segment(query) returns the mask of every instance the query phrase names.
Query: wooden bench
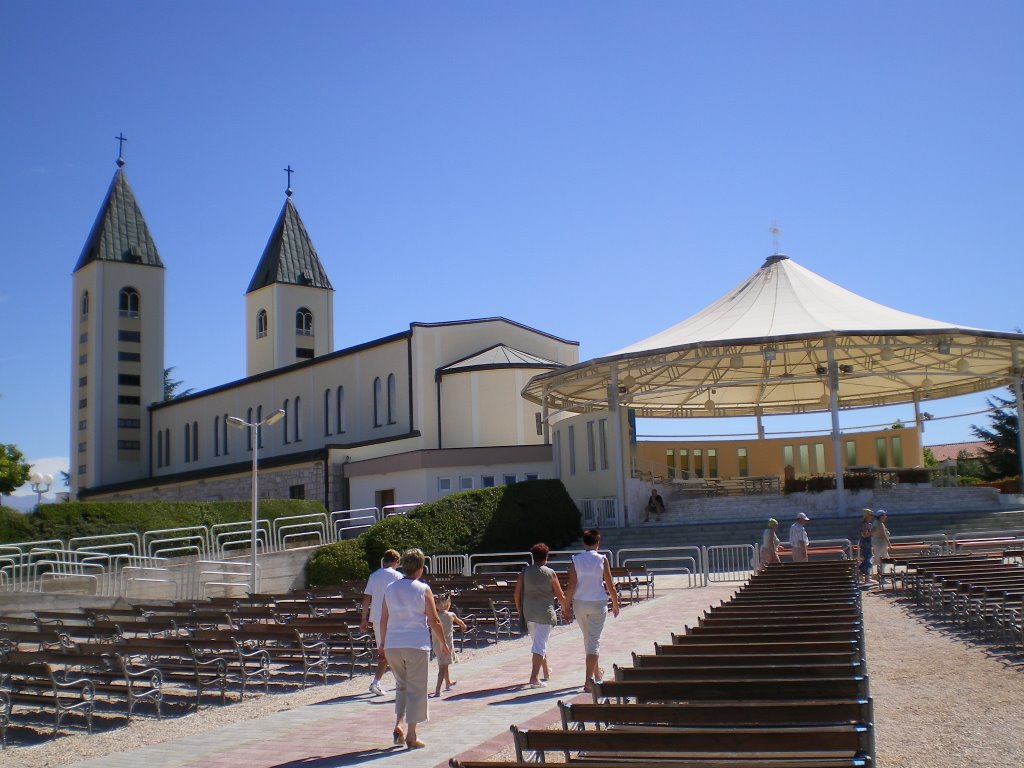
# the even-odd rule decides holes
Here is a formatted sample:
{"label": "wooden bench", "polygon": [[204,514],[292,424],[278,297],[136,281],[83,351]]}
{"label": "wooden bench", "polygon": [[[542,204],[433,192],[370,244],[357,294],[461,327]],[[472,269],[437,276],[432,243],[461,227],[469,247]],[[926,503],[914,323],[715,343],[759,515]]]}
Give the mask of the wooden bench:
{"label": "wooden bench", "polygon": [[684,706],[673,703],[631,704],[596,703],[558,703],[563,727],[566,731],[572,727],[622,725],[670,726],[735,725],[828,725],[869,723],[873,722],[872,703],[870,699],[824,699],[820,700],[798,700],[774,702],[769,706],[758,700],[747,701],[687,702]]}
{"label": "wooden bench", "polygon": [[738,679],[682,680],[606,680],[593,685],[593,699],[595,703],[605,699],[633,699],[640,703],[684,701],[757,700],[768,701],[804,699],[868,698],[867,676],[851,676],[838,678],[800,679],[780,677],[753,681]]}

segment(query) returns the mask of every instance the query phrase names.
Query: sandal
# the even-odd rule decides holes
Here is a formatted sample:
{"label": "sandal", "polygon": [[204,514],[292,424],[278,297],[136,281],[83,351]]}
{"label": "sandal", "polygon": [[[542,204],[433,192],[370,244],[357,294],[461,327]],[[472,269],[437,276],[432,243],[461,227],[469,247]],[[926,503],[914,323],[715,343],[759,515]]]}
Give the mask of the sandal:
{"label": "sandal", "polygon": [[400,727],[396,727],[393,732],[393,743],[396,745],[401,745],[404,740],[404,732]]}
{"label": "sandal", "polygon": [[418,739],[410,740],[406,739],[405,743],[409,750],[423,748],[427,745]]}

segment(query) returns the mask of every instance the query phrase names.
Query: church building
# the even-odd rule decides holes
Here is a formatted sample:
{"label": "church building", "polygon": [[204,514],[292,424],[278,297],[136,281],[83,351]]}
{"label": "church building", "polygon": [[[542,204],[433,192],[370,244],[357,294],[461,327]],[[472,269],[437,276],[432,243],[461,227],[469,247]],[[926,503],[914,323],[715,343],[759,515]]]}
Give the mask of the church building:
{"label": "church building", "polygon": [[209,500],[250,498],[253,451],[258,452],[260,497],[320,499],[331,510],[431,501],[449,492],[555,476],[551,444],[547,443],[541,410],[520,396],[532,376],[578,362],[578,344],[500,317],[442,322],[414,322],[390,336],[334,350],[334,288],[294,203],[290,187],[245,296],[246,377],[164,402],[164,343],[167,312],[186,308],[165,308],[164,264],[125,174],[122,156],[116,171],[73,274],[71,425],[71,497],[83,500]]}

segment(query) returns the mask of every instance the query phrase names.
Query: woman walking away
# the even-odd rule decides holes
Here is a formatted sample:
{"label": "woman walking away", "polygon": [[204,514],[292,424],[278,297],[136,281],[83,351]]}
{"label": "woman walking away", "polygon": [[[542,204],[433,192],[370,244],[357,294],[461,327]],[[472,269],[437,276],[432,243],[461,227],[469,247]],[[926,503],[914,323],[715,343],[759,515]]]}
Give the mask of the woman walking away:
{"label": "woman walking away", "polygon": [[861,559],[858,569],[861,577],[861,583],[867,585],[870,581],[870,577],[872,561],[872,557],[873,511],[868,508],[864,508],[859,532],[858,545],[858,549]]}
{"label": "woman walking away", "polygon": [[780,541],[777,535],[777,530],[779,523],[775,518],[769,518],[766,529],[764,530],[760,550],[760,565],[759,570],[764,570],[768,564],[780,562],[778,551]]}
{"label": "woman walking away", "polygon": [[438,672],[434,697],[440,697],[442,683],[445,683],[445,691],[449,691],[456,683],[450,679],[450,666],[456,659],[453,641],[453,628],[457,625],[464,631],[468,626],[454,612],[450,611],[451,603],[451,596],[447,593],[435,595],[435,604],[443,632],[443,641],[448,645],[448,653],[444,652],[441,647],[441,639],[436,634],[432,638],[433,651],[438,661]]}
{"label": "woman walking away", "polygon": [[564,613],[569,605],[556,573],[546,565],[550,549],[542,542],[531,547],[533,563],[520,574],[515,587],[514,596],[515,604],[532,640],[532,666],[529,687],[538,688],[544,685],[539,676],[543,668],[545,681],[550,674],[546,663],[547,644],[552,627],[558,622],[554,609],[554,598],[558,601]]}
{"label": "woman walking away", "polygon": [[588,529],[583,532],[582,539],[585,549],[572,557],[569,572],[569,584],[567,592],[567,604],[563,604],[563,617],[568,621],[570,605],[583,633],[586,657],[584,690],[590,692],[594,681],[600,681],[602,671],[599,666],[600,641],[605,621],[608,602],[610,598],[612,615],[617,617],[619,613],[619,599],[612,580],[610,566],[606,557],[598,552],[601,540],[598,529]]}
{"label": "woman walking away", "polygon": [[[431,632],[438,638],[441,652],[449,652],[432,593],[428,585],[419,580],[424,570],[425,557],[420,549],[410,549],[403,554],[400,563],[403,578],[392,583],[385,592],[381,623],[381,650],[391,668],[397,684],[395,701],[396,719],[392,739],[397,746],[404,742],[410,750],[426,746],[417,737],[417,724],[428,719],[428,664],[431,647]],[[403,732],[403,726],[407,723],[408,732]]]}

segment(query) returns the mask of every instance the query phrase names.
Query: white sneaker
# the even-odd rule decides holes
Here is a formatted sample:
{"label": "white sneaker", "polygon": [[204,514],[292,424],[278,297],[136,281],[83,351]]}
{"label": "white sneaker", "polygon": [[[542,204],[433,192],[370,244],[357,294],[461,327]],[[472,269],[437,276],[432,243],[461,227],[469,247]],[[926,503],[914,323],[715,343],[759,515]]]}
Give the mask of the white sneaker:
{"label": "white sneaker", "polygon": [[375,695],[383,695],[383,691],[378,680],[373,680],[370,685],[368,689],[369,692]]}

